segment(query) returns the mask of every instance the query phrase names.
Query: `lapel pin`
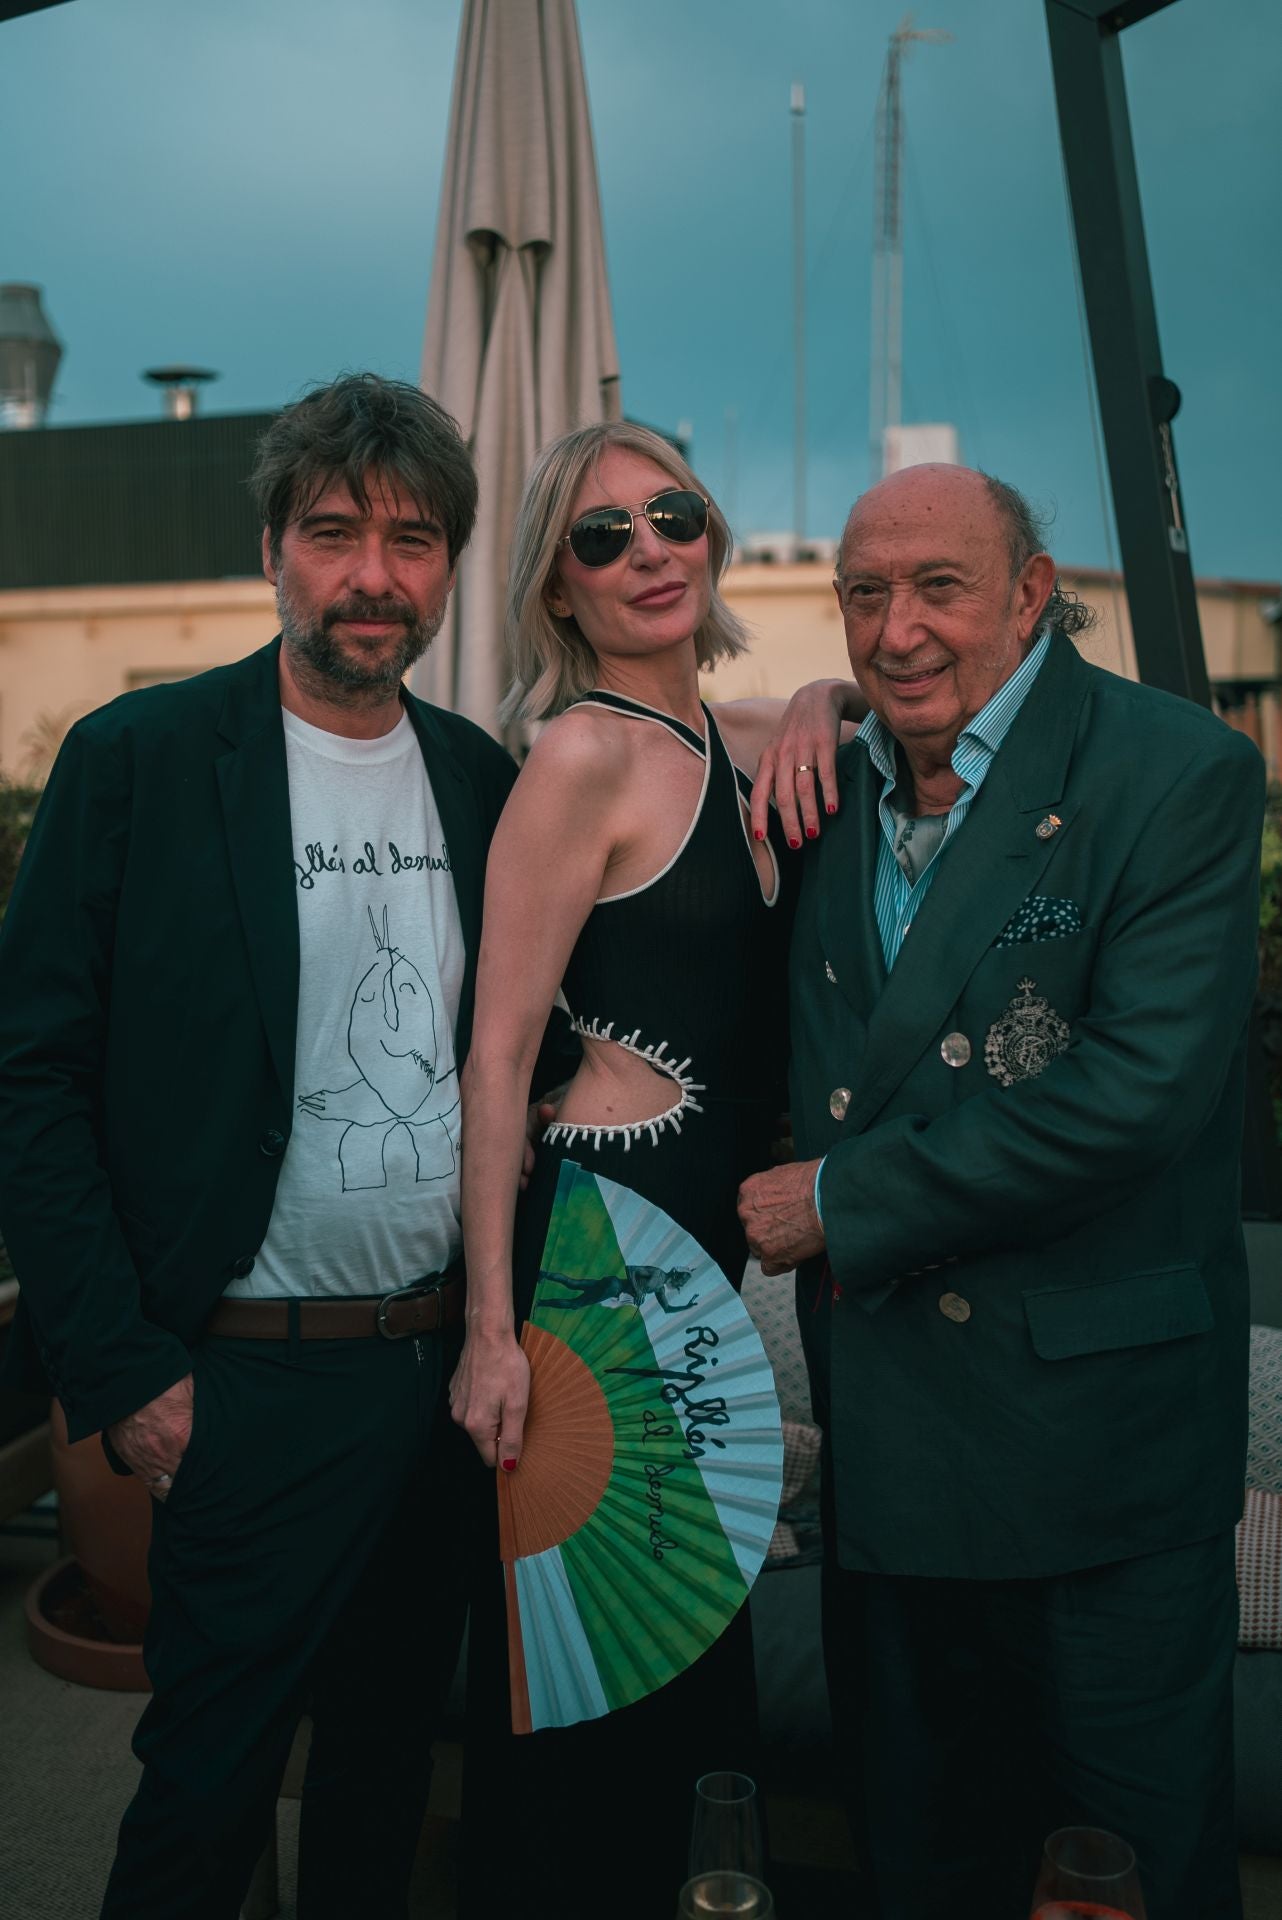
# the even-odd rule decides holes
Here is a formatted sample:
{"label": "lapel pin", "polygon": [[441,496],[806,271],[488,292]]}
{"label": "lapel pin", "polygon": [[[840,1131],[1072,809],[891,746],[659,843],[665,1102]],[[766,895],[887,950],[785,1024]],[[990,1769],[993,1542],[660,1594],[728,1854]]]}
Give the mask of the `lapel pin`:
{"label": "lapel pin", "polygon": [[837,977],[830,963],[825,959],[825,973],[827,978],[830,983],[836,984]]}
{"label": "lapel pin", "polygon": [[1041,840],[1049,840],[1061,828],[1062,820],[1057,814],[1050,813],[1039,822],[1035,829],[1036,836]]}

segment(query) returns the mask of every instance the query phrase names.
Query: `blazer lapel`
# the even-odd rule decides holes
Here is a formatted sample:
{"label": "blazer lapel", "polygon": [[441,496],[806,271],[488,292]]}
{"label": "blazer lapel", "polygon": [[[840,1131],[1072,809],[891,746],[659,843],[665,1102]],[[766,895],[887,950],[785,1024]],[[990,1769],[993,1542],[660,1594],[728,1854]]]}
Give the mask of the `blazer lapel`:
{"label": "blazer lapel", "polygon": [[249,658],[229,684],[218,729],[229,748],[215,763],[234,888],[248,949],[251,972],[276,1074],[287,1101],[292,1105],[299,970],[299,943],[287,770],[277,671],[278,641]]}
{"label": "blazer lapel", "polygon": [[818,918],[826,963],[836,975],[836,985],[859,1018],[866,1021],[886,981],[886,970],[874,909],[874,884],[880,827],[877,802],[882,782],[863,745],[853,740],[841,751],[837,762],[842,805],[836,820],[823,829],[816,857],[819,898]]}
{"label": "blazer lapel", "polygon": [[412,698],[405,703],[420,744],[441,821],[461,924],[465,951],[465,969],[455,1030],[457,1057],[462,1062],[470,1036],[477,959],[481,932],[486,848],[482,831],[480,800],[429,707]]}
{"label": "blazer lapel", "polygon": [[[912,1069],[962,991],[964,983],[1022,901],[1033,891],[1062,834],[1070,831],[1081,802],[1064,795],[1087,677],[1070,642],[1057,637],[959,832],[941,856],[939,870],[870,1016],[866,1049],[846,1123],[855,1130],[868,1126]],[[1053,810],[1061,823],[1053,835],[1039,839],[1036,826]],[[863,882],[871,900],[872,870]]]}

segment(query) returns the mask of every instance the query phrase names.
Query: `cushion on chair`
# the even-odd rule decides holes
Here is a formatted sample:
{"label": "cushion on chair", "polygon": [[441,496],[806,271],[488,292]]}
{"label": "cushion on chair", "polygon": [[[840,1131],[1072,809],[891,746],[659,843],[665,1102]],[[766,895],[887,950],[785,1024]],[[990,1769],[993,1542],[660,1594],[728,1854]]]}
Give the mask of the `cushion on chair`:
{"label": "cushion on chair", "polygon": [[818,1519],[818,1479],[821,1438],[820,1430],[812,1424],[784,1420],[782,1424],[784,1455],[779,1515],[768,1549],[767,1559],[770,1566],[811,1560],[820,1554]]}
{"label": "cushion on chair", "polygon": [[1242,1648],[1282,1650],[1282,1495],[1251,1488],[1247,1490],[1244,1515],[1236,1530],[1236,1554],[1240,1612],[1238,1642]]}
{"label": "cushion on chair", "polygon": [[797,1325],[794,1276],[790,1274],[773,1278],[764,1278],[756,1261],[748,1261],[741,1296],[759,1334],[774,1375],[783,1419],[810,1425],[812,1418],[809,1382]]}
{"label": "cushion on chair", "polygon": [[1256,1325],[1250,1331],[1249,1430],[1246,1475],[1246,1485],[1282,1495],[1282,1328]]}
{"label": "cushion on chair", "polygon": [[768,1568],[810,1564],[822,1556],[819,1534],[819,1458],[822,1434],[812,1420],[808,1377],[797,1326],[794,1275],[766,1278],[755,1261],[748,1262],[741,1294],[772,1367],[781,1410],[784,1447],[783,1479],[778,1518],[767,1555]]}

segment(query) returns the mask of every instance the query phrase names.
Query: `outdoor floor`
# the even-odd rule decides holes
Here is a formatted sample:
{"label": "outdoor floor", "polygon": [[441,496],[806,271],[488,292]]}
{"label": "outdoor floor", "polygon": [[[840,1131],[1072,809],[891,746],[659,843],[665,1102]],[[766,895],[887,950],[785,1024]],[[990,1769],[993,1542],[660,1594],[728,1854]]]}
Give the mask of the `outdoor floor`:
{"label": "outdoor floor", "polygon": [[[113,1854],[117,1827],[139,1773],[128,1743],[146,1696],[84,1688],[59,1680],[38,1667],[27,1652],[23,1605],[26,1589],[59,1553],[51,1528],[46,1538],[28,1538],[0,1528],[0,1697],[4,1738],[0,1739],[0,1920],[95,1920]],[[771,1831],[781,1860],[774,1880],[782,1914],[851,1908],[846,1880],[849,1859],[843,1824],[835,1808],[808,1799],[773,1796],[770,1803]],[[460,1757],[457,1743],[440,1743],[431,1805],[423,1831],[410,1908],[413,1920],[453,1920]],[[288,1770],[277,1814],[280,1920],[295,1920],[295,1875],[300,1757],[297,1753]],[[1260,1908],[1258,1920],[1275,1920],[1274,1911]]]}
{"label": "outdoor floor", "polygon": [[[0,1913],[4,1920],[95,1920],[111,1862],[119,1820],[134,1790],[139,1770],[128,1744],[146,1695],[95,1690],[66,1683],[39,1668],[27,1652],[23,1603],[28,1584],[59,1555],[55,1539],[19,1538],[0,1530],[0,1700],[3,1704],[3,1738],[0,1742]],[[458,1804],[458,1748],[447,1743],[438,1761],[437,1778],[414,1887],[413,1915],[448,1920],[453,1916],[452,1819]],[[278,1802],[277,1830],[282,1920],[294,1920],[294,1865],[298,1822],[297,1782],[286,1778],[287,1795]]]}

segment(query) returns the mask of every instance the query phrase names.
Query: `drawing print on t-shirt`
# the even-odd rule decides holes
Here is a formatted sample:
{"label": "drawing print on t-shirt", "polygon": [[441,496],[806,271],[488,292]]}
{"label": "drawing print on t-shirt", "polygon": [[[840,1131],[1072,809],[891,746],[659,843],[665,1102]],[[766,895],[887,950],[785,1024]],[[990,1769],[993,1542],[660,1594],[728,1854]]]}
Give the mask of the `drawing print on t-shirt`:
{"label": "drawing print on t-shirt", "polygon": [[[367,907],[378,958],[356,985],[348,1023],[348,1052],[359,1076],[346,1086],[299,1095],[299,1108],[316,1118],[345,1125],[337,1149],[343,1192],[387,1186],[385,1151],[389,1137],[402,1126],[413,1144],[418,1182],[448,1179],[455,1171],[455,1149],[446,1121],[459,1107],[455,1067],[441,1073],[433,998],[418,968],[391,943],[388,910],[384,906],[382,929]],[[454,1096],[443,1105],[441,1096],[447,1089]]]}

